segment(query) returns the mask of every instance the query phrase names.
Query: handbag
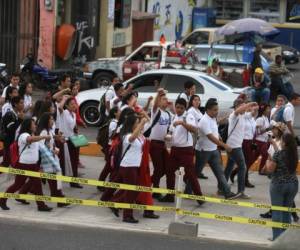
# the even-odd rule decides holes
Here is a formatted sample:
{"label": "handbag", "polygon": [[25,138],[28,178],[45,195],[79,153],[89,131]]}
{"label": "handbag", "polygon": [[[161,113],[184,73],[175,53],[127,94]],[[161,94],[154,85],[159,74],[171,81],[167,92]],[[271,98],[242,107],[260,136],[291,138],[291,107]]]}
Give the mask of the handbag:
{"label": "handbag", "polygon": [[72,136],[69,138],[73,145],[78,148],[79,147],[84,147],[89,145],[89,143],[85,135],[76,135]]}

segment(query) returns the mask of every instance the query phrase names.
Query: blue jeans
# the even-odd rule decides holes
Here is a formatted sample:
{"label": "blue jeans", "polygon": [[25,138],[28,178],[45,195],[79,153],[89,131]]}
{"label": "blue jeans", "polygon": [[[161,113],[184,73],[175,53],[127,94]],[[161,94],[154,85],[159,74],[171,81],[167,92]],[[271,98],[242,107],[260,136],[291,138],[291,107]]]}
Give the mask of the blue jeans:
{"label": "blue jeans", "polygon": [[[292,207],[293,205],[294,200],[298,191],[298,180],[297,182],[291,183],[287,183],[281,184],[271,183],[270,188],[271,203],[273,206],[277,206]],[[291,213],[287,212],[279,211],[272,210],[272,221],[290,224],[291,222]],[[285,230],[286,229],[276,228],[272,228],[273,234],[273,240],[274,240],[280,236]]]}
{"label": "blue jeans", "polygon": [[232,150],[232,151],[228,156],[227,167],[226,165],[225,174],[225,175],[227,182],[233,170],[235,164],[237,164],[238,168],[238,192],[244,192],[245,188],[246,167],[246,165],[245,160],[242,148],[236,148]]}
{"label": "blue jeans", "polygon": [[255,88],[251,89],[251,97],[253,102],[264,103],[269,103],[270,95],[270,90],[269,88],[257,89],[253,89]]}
{"label": "blue jeans", "polygon": [[218,186],[219,190],[223,191],[225,195],[225,197],[231,193],[230,187],[227,182],[224,173],[223,167],[222,165],[220,152],[218,150],[212,151],[200,151],[196,150],[196,172],[198,176],[202,171],[205,165],[208,163],[212,170],[218,182]]}

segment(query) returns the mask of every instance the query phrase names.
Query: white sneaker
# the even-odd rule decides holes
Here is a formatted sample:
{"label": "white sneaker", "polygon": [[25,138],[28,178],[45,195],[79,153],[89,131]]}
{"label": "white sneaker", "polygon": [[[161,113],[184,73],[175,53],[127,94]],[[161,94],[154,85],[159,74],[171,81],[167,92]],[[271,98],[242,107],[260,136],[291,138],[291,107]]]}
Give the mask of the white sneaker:
{"label": "white sneaker", "polygon": [[248,195],[243,192],[241,192],[239,198],[242,199],[251,199],[251,196]]}

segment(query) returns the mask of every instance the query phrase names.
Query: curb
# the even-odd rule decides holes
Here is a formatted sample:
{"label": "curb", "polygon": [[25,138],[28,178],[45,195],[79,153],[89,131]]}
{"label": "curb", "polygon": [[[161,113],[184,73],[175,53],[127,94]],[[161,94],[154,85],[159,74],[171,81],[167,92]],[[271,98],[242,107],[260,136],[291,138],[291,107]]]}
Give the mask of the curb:
{"label": "curb", "polygon": [[[101,150],[101,147],[95,142],[90,142],[89,145],[80,149],[80,154],[83,155],[88,156],[92,156],[103,157],[104,156]],[[259,164],[260,160],[257,160],[253,165],[251,168],[252,171],[258,171],[259,167]],[[227,157],[226,153],[222,153],[222,159],[223,163],[226,163],[227,161]],[[297,174],[300,174],[300,161],[299,161],[297,170]]]}

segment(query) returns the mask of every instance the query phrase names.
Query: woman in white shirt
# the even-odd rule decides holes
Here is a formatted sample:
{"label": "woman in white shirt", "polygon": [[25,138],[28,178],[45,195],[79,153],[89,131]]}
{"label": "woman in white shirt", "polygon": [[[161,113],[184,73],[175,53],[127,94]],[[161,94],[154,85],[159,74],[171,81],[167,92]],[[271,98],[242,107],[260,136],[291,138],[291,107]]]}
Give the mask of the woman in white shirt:
{"label": "woman in white shirt", "polygon": [[257,150],[254,158],[256,161],[260,155],[261,159],[259,167],[259,174],[261,175],[265,175],[262,171],[263,168],[268,158],[269,138],[268,132],[269,132],[271,128],[270,124],[270,120],[269,120],[271,108],[269,104],[261,104],[259,110],[258,117],[256,120],[256,129],[255,142],[257,146]]}
{"label": "woman in white shirt", "polygon": [[29,82],[26,82],[26,83],[20,86],[19,93],[22,98],[23,96],[24,102],[24,112],[28,117],[31,116],[32,110],[33,105],[32,100],[33,85]]}
{"label": "woman in white shirt", "polygon": [[[49,148],[53,155],[54,161],[58,162],[56,166],[52,166],[52,170],[54,174],[56,173],[61,174],[61,170],[58,157],[59,151],[55,144],[55,133],[53,128],[54,124],[54,119],[53,114],[49,113],[45,113],[40,117],[38,125],[37,133],[41,136],[50,136],[50,140],[46,141],[47,140],[42,140],[41,139],[40,144],[44,145]],[[53,197],[64,197],[61,186],[59,187],[58,188],[58,183],[56,180],[52,180],[48,179],[48,182],[52,198]],[[70,204],[62,203],[58,203],[57,206],[60,207],[64,207],[69,205]],[[42,168],[43,170],[43,166],[41,166]],[[41,164],[43,163],[42,161]]]}
{"label": "woman in white shirt", "polygon": [[11,104],[11,102],[12,98],[19,95],[18,90],[17,88],[9,86],[7,89],[5,98],[5,102],[3,106],[2,107],[2,117],[4,117],[4,115],[8,112],[13,110],[13,108]]}
{"label": "woman in white shirt", "polygon": [[[19,159],[16,167],[19,169],[32,171],[39,172],[40,168],[38,164],[39,158],[39,142],[42,140],[49,140],[52,138],[48,135],[42,136],[34,136],[36,129],[36,125],[33,119],[25,119],[21,125],[20,131],[20,135],[18,137]],[[14,183],[4,192],[7,193],[14,193],[21,189],[25,183],[28,178],[28,182],[29,190],[35,195],[43,195],[41,182],[40,178],[29,177],[20,175],[16,175]],[[37,201],[38,211],[48,212],[53,209],[49,207],[42,201]],[[3,198],[0,201],[0,207],[4,210],[9,210],[6,204],[7,199]],[[23,203],[23,200],[16,200]]]}
{"label": "woman in white shirt", "polygon": [[[139,170],[141,163],[143,151],[144,138],[142,134],[145,125],[148,121],[146,118],[138,119],[137,115],[129,115],[126,119],[120,133],[122,140],[122,154],[120,166],[117,178],[118,182],[134,185],[138,185],[139,181]],[[134,204],[136,201],[139,194],[138,192],[126,190],[127,191],[118,192],[110,201],[116,202],[120,202]],[[123,222],[132,223],[139,223],[133,216],[133,209],[123,209]]]}
{"label": "woman in white shirt", "polygon": [[276,103],[274,108],[271,109],[270,118],[271,121],[275,121],[276,119],[276,117],[279,111],[285,106],[287,102],[287,98],[283,95],[278,95],[276,99]]}
{"label": "woman in white shirt", "polygon": [[[73,97],[64,96],[62,102],[58,104],[59,114],[58,114],[60,121],[59,130],[65,138],[66,142],[65,141],[63,156],[64,160],[62,166],[63,174],[67,174],[67,164],[71,165],[73,177],[78,177],[79,152],[79,149],[75,147],[72,143],[69,138],[74,135],[78,133],[76,123],[76,115],[75,113],[77,108],[76,103]],[[70,183],[70,186],[74,188],[82,188],[81,184],[75,183]]]}

